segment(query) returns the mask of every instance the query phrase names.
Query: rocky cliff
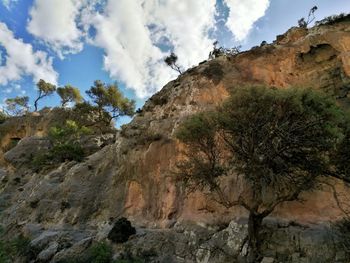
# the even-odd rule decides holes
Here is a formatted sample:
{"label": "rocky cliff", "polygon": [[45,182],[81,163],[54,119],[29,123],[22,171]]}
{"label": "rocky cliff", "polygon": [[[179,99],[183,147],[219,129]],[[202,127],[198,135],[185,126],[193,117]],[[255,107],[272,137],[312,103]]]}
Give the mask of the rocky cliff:
{"label": "rocky cliff", "polygon": [[[322,90],[336,97],[343,107],[348,108],[350,99],[350,23],[346,21],[328,25],[323,25],[309,29],[292,28],[273,43],[260,46],[234,56],[224,56],[208,61],[188,70],[177,79],[169,83],[159,92],[150,98],[129,125],[124,126],[118,134],[115,143],[106,146],[88,157],[81,163],[69,162],[63,163],[54,169],[35,172],[13,161],[16,156],[15,152],[23,143],[17,145],[3,162],[3,167],[0,172],[0,200],[1,222],[10,229],[16,229],[37,237],[47,228],[56,233],[60,229],[69,229],[89,231],[99,238],[103,238],[104,234],[110,227],[110,223],[122,215],[127,217],[138,227],[163,229],[160,235],[165,235],[186,222],[194,222],[203,226],[219,226],[232,220],[243,221],[246,215],[244,210],[239,208],[226,209],[213,201],[203,191],[187,194],[181,185],[173,180],[173,168],[180,156],[181,145],[174,137],[174,132],[183,119],[188,115],[217,106],[228,96],[228,90],[249,84],[261,84],[283,88],[291,86],[302,86]],[[279,206],[270,219],[288,225],[290,221],[308,226],[317,224],[322,225],[340,218],[344,215],[336,202],[332,187],[326,187],[304,196],[305,202],[301,203],[293,202]],[[40,137],[48,124],[47,118],[42,116],[40,124],[23,123],[19,126],[6,124],[7,129],[2,131],[1,145],[4,152],[11,139],[16,140],[35,135]],[[172,259],[176,262],[226,262],[210,259],[212,254],[203,248],[186,260]],[[332,180],[331,183],[340,195],[350,195],[350,191],[342,181]],[[183,243],[190,242],[197,235],[182,229],[173,233],[186,233]],[[211,236],[205,242],[216,242],[212,229],[205,228],[206,234]],[[177,244],[174,249],[180,249],[176,253],[181,254],[181,245]],[[203,240],[196,240],[194,244],[203,244]],[[155,230],[150,233],[150,245]],[[294,235],[300,238],[304,232]],[[336,257],[334,252],[329,258]],[[238,189],[232,186],[232,192]],[[232,226],[227,231],[233,231]],[[87,236],[82,235],[81,240]]]}

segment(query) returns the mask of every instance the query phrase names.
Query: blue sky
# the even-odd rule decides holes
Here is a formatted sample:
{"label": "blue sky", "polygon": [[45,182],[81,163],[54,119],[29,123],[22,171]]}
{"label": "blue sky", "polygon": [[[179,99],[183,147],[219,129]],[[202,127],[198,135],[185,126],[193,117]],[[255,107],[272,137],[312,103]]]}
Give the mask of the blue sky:
{"label": "blue sky", "polygon": [[[91,86],[94,80],[99,79],[107,83],[117,82],[119,86],[127,96],[137,101],[137,107],[141,107],[147,98],[176,76],[176,72],[165,66],[162,60],[171,50],[175,51],[183,68],[189,68],[206,59],[215,39],[219,40],[220,44],[229,47],[240,45],[245,49],[258,45],[263,41],[272,42],[278,34],[282,33],[292,26],[296,25],[299,18],[306,16],[311,7],[317,5],[316,20],[335,14],[350,12],[350,1],[345,0],[216,0],[0,0],[0,104],[7,98],[25,94],[32,98],[36,95],[35,84],[38,79],[42,78],[59,86],[69,84],[80,88],[83,94]],[[57,105],[59,101],[57,95],[44,100],[41,105]],[[121,123],[128,122],[124,118]]]}

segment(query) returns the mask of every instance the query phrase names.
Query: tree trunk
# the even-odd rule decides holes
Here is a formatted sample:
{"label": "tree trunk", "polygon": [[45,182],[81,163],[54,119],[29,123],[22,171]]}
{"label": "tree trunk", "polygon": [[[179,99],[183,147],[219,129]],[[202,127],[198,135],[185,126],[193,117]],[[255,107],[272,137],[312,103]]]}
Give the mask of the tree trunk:
{"label": "tree trunk", "polygon": [[34,111],[35,113],[38,109],[38,102],[39,98],[35,100],[34,105]]}
{"label": "tree trunk", "polygon": [[261,261],[262,257],[260,251],[261,240],[260,239],[260,232],[262,224],[263,217],[261,215],[251,212],[249,213],[248,226],[248,236],[249,240],[248,245],[248,251],[247,262],[250,263],[256,263]]}
{"label": "tree trunk", "polygon": [[38,109],[38,101],[44,97],[45,96],[40,88],[39,88],[38,92],[38,96],[34,102],[34,111],[35,113]]}

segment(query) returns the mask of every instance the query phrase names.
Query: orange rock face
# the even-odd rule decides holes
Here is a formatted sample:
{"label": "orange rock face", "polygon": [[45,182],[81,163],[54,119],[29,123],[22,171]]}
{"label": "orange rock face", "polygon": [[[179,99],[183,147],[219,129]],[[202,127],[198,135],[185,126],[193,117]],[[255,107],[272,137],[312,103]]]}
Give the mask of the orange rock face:
{"label": "orange rock face", "polygon": [[[95,225],[123,214],[139,224],[167,227],[179,220],[187,220],[208,223],[219,223],[246,216],[246,211],[239,207],[226,209],[214,202],[210,196],[203,192],[187,193],[182,185],[174,180],[174,166],[181,157],[181,146],[173,136],[177,127],[185,117],[197,112],[210,109],[220,104],[228,95],[230,89],[249,84],[261,84],[283,88],[291,86],[302,86],[322,90],[338,98],[339,103],[345,107],[349,107],[350,63],[350,22],[344,22],[329,26],[321,26],[307,30],[295,28],[291,29],[274,44],[262,46],[239,54],[233,57],[221,57],[204,63],[186,72],[177,79],[169,83],[159,92],[147,101],[141,113],[137,114],[131,123],[124,127],[115,145],[108,146],[88,158],[85,162],[78,164],[65,164],[56,171],[30,175],[22,186],[22,191],[12,198],[16,206],[16,216],[10,206],[2,216],[8,221],[37,221],[39,216],[42,223],[55,224],[63,222],[73,224],[88,222]],[[272,217],[307,223],[315,223],[334,220],[343,216],[333,195],[333,188],[326,186],[321,189],[304,195],[305,203],[289,202],[277,208]],[[350,191],[342,182],[334,180],[330,182],[340,195],[339,199],[350,198]],[[36,210],[28,208],[28,201],[45,200],[42,206],[40,201]],[[62,200],[69,203],[71,207],[60,212],[58,207]],[[234,192],[240,190],[238,185],[234,185],[230,191]]]}
{"label": "orange rock face", "polygon": [[[148,108],[154,98],[146,104],[144,116],[137,116],[133,122],[134,125],[145,119],[149,119],[149,129],[164,133],[173,140],[164,144],[151,142],[150,146],[146,151],[146,156],[159,154],[161,158],[156,158],[146,162],[152,165],[138,175],[139,184],[144,188],[143,192],[145,205],[152,203],[151,207],[136,210],[131,207],[126,210],[128,215],[137,220],[145,217],[167,226],[170,214],[179,220],[188,220],[215,223],[246,216],[246,211],[239,207],[226,210],[211,199],[210,195],[198,192],[190,194],[185,194],[184,189],[177,185],[177,190],[169,190],[169,177],[167,177],[178,157],[180,146],[172,139],[173,132],[183,117],[196,112],[214,107],[219,104],[227,97],[229,89],[249,84],[262,84],[282,88],[292,86],[309,87],[322,90],[339,98],[339,103],[347,107],[350,99],[344,91],[350,84],[349,60],[350,48],[350,23],[343,23],[336,26],[323,26],[309,30],[297,28],[292,28],[274,44],[261,47],[242,53],[234,57],[221,57],[203,64],[185,74],[175,81],[168,84],[155,97],[167,96],[167,103]],[[335,190],[341,200],[346,196],[350,197],[350,191],[342,182],[334,180],[329,183],[335,188],[325,186],[320,190],[303,195],[304,203],[290,202],[280,205],[271,216],[278,218],[305,223],[315,223],[338,219],[344,215],[335,200],[333,190]],[[218,63],[222,66],[224,73],[220,83],[215,83],[205,76],[205,69],[209,67],[214,63]],[[165,149],[173,148],[178,150],[172,155],[162,154]],[[145,186],[144,182],[153,182],[152,189]],[[147,199],[151,192],[156,194],[156,198]],[[166,129],[164,125],[172,122],[171,129]],[[144,159],[140,156],[135,165]],[[176,189],[174,181],[172,189]]]}

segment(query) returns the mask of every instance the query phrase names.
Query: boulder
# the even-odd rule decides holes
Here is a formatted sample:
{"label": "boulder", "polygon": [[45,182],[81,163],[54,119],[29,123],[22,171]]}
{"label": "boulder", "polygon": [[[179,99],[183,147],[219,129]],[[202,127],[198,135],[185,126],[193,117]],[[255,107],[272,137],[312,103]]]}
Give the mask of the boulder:
{"label": "boulder", "polygon": [[132,226],[130,221],[123,217],[122,217],[115,222],[113,227],[109,233],[108,235],[108,239],[115,243],[123,243],[127,241],[131,235],[132,235],[136,234],[136,229]]}
{"label": "boulder", "polygon": [[26,137],[20,140],[16,146],[5,153],[4,156],[5,160],[10,163],[16,166],[26,163],[30,162],[34,156],[39,154],[41,153],[45,153],[49,149],[50,143],[48,139],[40,137],[34,136],[30,137]]}

